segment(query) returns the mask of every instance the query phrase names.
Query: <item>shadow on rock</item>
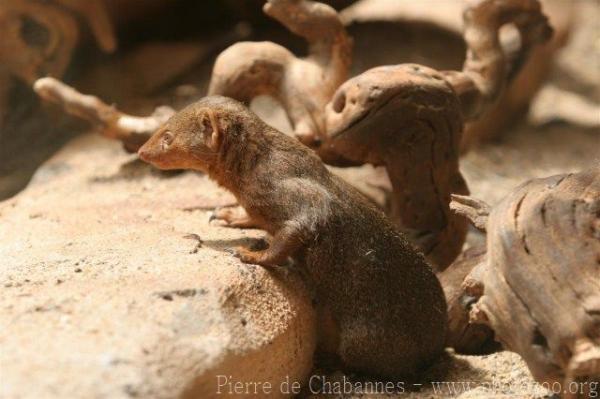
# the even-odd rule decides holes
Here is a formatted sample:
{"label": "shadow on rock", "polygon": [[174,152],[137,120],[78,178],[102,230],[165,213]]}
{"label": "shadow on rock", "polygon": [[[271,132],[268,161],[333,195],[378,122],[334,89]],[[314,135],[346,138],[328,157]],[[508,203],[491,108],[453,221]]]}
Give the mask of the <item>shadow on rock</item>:
{"label": "shadow on rock", "polygon": [[118,181],[126,181],[137,180],[147,176],[155,176],[161,178],[171,178],[182,174],[183,170],[169,170],[165,171],[157,169],[137,158],[134,158],[120,165],[119,169],[115,174],[107,176],[95,176],[89,179],[91,183],[108,183]]}

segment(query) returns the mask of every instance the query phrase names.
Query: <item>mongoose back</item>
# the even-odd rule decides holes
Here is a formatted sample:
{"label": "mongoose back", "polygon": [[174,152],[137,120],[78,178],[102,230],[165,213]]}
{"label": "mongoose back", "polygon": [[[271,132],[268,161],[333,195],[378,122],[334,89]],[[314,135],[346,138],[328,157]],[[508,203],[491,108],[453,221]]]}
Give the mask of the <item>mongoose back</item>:
{"label": "mongoose back", "polygon": [[247,214],[239,217],[227,212],[220,217],[233,226],[255,226],[266,230],[271,236],[268,249],[258,250],[240,249],[238,255],[245,262],[269,266],[280,265],[290,257],[303,267],[314,289],[319,307],[326,310],[332,325],[328,330],[326,341],[335,344],[324,350],[336,355],[346,370],[377,377],[397,378],[415,375],[431,364],[443,351],[447,328],[446,304],[441,286],[426,261],[391,224],[382,213],[352,187],[328,171],[314,152],[294,139],[268,126],[246,107],[232,99],[214,96],[202,99],[177,113],[138,151],[142,159],[162,169],[193,169],[203,171],[219,184],[233,193]]}

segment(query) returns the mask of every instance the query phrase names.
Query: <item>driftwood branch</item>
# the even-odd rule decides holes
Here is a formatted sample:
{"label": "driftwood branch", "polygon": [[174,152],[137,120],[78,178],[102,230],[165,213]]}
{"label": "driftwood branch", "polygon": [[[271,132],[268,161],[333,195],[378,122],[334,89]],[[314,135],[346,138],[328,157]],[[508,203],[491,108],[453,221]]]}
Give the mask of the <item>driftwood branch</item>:
{"label": "driftwood branch", "polygon": [[[576,21],[576,16],[579,5],[577,1],[549,0],[542,0],[544,14],[548,16],[553,32],[552,39],[540,46],[530,49],[520,46],[519,31],[515,25],[503,27],[500,31],[500,41],[506,55],[500,54],[505,60],[509,77],[503,93],[491,106],[484,106],[485,110],[479,117],[467,121],[461,142],[462,151],[466,151],[484,142],[496,139],[517,119],[522,117],[537,92],[544,84],[554,66],[554,59],[559,49],[566,44]],[[436,2],[436,7],[431,7],[431,2],[420,1],[358,0],[355,4],[342,11],[341,16],[347,25],[353,24],[355,29],[366,29],[374,23],[387,23],[392,22],[406,29],[420,29],[423,25],[435,28],[440,40],[447,40],[446,34],[451,35],[455,40],[463,36],[465,24],[461,16],[465,6],[469,4],[467,0]],[[448,49],[449,52],[435,53],[431,62],[438,65],[450,62],[447,58],[449,54],[452,62],[458,62],[458,55]],[[471,9],[476,7],[482,0],[470,1]],[[419,53],[428,46],[412,50]],[[523,33],[529,34],[527,28],[522,27]],[[511,4],[506,2],[507,11]],[[534,44],[526,39],[527,44]]]}
{"label": "driftwood branch", "polygon": [[[322,158],[331,163],[369,163],[386,166],[393,188],[391,217],[440,271],[446,268],[460,253],[466,234],[466,220],[450,210],[450,194],[467,194],[468,190],[460,173],[458,161],[464,116],[472,117],[498,96],[509,77],[508,71],[517,69],[511,65],[527,55],[531,43],[541,41],[549,28],[536,0],[483,0],[466,10],[466,40],[468,47],[468,59],[462,72],[441,72],[419,65],[408,64],[374,68],[344,83],[336,92],[326,109],[327,137],[318,151]],[[506,57],[498,39],[500,29],[509,22],[518,26],[524,46],[518,56]]]}
{"label": "driftwood branch", "polygon": [[591,385],[585,382],[600,382],[600,165],[585,172],[533,180],[519,187],[492,209],[487,225],[487,258],[475,276],[471,274],[464,283],[479,287],[484,293],[471,309],[471,321],[488,324],[504,347],[520,354],[526,362],[534,377],[541,382],[560,383],[567,393],[573,391],[568,387],[571,382],[580,383],[578,392],[583,398],[590,394]]}
{"label": "driftwood branch", "polygon": [[467,230],[467,220],[452,212],[449,207],[451,193],[469,194],[459,169],[459,155],[460,135],[462,130],[461,105],[453,90],[444,80],[443,75],[433,69],[413,64],[374,68],[344,83],[337,91],[327,110],[328,137],[318,151],[319,155],[330,163],[368,163],[385,166],[393,187],[390,216],[394,222],[428,258],[438,271],[446,268],[461,252]]}
{"label": "driftwood branch", "polygon": [[47,101],[57,104],[70,114],[89,121],[100,134],[109,138],[120,140],[128,151],[135,152],[140,148],[157,129],[173,115],[175,111],[169,107],[165,106],[158,107],[153,114],[147,117],[139,117],[122,113],[113,106],[108,105],[95,96],[85,95],[54,78],[42,78],[35,82],[34,89],[38,95]]}
{"label": "driftwood branch", "polygon": [[76,0],[57,0],[50,2],[20,0],[0,1],[0,80],[2,84],[0,91],[0,127],[10,105],[8,98],[12,79],[16,78],[28,84],[43,76],[61,77],[70,63],[72,54],[80,39],[80,26],[77,18],[84,20],[91,28],[101,48],[106,51],[113,51],[116,47],[116,38],[103,0],[80,1]]}
{"label": "driftwood branch", "polygon": [[478,229],[482,231],[486,231],[486,225],[490,210],[489,205],[482,201],[471,197],[454,194],[452,193],[450,207],[454,212],[463,216],[470,220],[471,223]]}
{"label": "driftwood branch", "polygon": [[[490,327],[482,324],[474,324],[470,322],[470,315],[471,307],[483,295],[483,285],[474,279],[482,265],[486,262],[486,248],[473,248],[462,253],[453,263],[450,267],[438,274],[439,279],[444,291],[448,307],[448,319],[449,325],[446,345],[455,349],[457,353],[474,354],[481,354],[491,352],[498,348],[498,344],[494,341],[494,333]],[[468,275],[469,279],[465,280]]]}
{"label": "driftwood branch", "polygon": [[[488,109],[499,97],[508,83],[515,77],[529,56],[533,47],[547,41],[553,33],[543,12],[538,0],[480,0],[473,6],[467,8],[464,14],[464,36],[467,46],[467,56],[462,72],[447,72],[447,79],[455,89],[464,105],[463,112],[467,119],[476,118]],[[514,26],[518,32],[518,36],[513,35],[511,43],[503,47],[500,40],[501,28],[507,25]],[[505,54],[505,48],[510,50]]]}
{"label": "driftwood branch", "polygon": [[248,103],[258,95],[270,95],[279,101],[285,109],[296,135],[301,141],[310,146],[317,145],[326,131],[322,111],[336,89],[347,77],[351,60],[351,41],[336,11],[325,4],[307,0],[268,0],[264,7],[264,12],[279,21],[292,32],[306,39],[309,45],[309,55],[304,58],[297,57],[284,47],[271,42],[241,42],[232,46],[219,55],[215,63],[209,89],[209,95],[223,95]]}

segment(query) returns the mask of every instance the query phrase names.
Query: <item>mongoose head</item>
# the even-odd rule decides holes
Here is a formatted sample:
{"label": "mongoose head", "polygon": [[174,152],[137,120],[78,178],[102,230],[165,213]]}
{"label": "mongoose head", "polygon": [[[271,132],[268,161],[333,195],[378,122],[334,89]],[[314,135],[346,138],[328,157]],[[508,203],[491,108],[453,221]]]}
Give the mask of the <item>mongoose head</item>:
{"label": "mongoose head", "polygon": [[239,115],[245,115],[249,113],[243,105],[234,100],[219,96],[210,96],[188,106],[175,114],[160,128],[153,135],[139,150],[138,154],[141,159],[161,169],[190,169],[206,171],[216,162],[223,138],[233,126],[233,121],[239,119]]}

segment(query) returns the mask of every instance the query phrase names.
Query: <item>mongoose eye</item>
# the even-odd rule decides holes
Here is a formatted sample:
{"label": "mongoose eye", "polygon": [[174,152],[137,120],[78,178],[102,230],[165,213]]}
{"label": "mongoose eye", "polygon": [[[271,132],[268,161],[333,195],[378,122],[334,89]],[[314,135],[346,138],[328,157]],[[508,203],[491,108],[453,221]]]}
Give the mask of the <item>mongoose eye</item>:
{"label": "mongoose eye", "polygon": [[161,145],[162,143],[162,149],[165,150],[170,146],[173,141],[174,137],[174,135],[169,131],[165,131],[162,136],[162,140]]}

